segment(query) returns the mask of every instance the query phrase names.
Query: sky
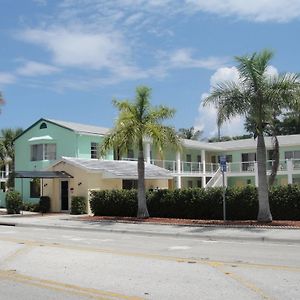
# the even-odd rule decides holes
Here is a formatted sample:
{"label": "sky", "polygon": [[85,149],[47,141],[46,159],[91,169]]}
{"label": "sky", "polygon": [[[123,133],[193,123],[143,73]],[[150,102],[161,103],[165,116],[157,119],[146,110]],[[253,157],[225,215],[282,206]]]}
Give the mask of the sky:
{"label": "sky", "polygon": [[[134,0],[0,0],[0,89],[7,103],[1,109],[0,128],[13,127],[26,128],[42,117],[108,127],[112,127],[117,116],[117,111],[112,105],[112,99],[134,99],[136,87],[143,84],[152,88],[152,105],[166,105],[176,110],[175,117],[166,123],[178,129],[193,126],[204,131],[205,138],[216,135],[216,116],[214,108],[210,107],[203,108],[202,101],[209,93],[214,85],[221,81],[238,79],[234,57],[269,49],[274,50],[274,57],[269,68],[270,73],[299,72],[300,68],[299,56],[300,52],[299,34],[300,30],[300,0]],[[235,135],[243,133],[243,119],[235,118],[221,128],[221,135]]]}

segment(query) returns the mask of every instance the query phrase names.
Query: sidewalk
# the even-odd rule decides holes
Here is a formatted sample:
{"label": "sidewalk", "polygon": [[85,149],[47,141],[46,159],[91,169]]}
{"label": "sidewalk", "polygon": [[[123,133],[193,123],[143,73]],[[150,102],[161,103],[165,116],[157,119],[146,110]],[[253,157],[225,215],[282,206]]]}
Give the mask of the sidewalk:
{"label": "sidewalk", "polygon": [[156,235],[172,237],[191,238],[210,240],[228,240],[251,241],[300,244],[300,229],[289,229],[246,227],[226,228],[223,226],[196,226],[174,225],[169,225],[142,223],[123,223],[112,221],[104,221],[98,222],[81,220],[81,216],[77,216],[66,214],[50,214],[42,215],[35,213],[27,213],[23,215],[0,215],[0,225],[5,226],[30,227],[34,227],[58,229],[92,231],[113,232],[152,236]]}

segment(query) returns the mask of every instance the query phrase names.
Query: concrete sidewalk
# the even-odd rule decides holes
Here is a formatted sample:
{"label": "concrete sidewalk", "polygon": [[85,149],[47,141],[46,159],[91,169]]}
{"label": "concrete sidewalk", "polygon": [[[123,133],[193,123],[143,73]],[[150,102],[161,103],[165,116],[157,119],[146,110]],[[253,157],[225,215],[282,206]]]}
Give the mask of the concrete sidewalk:
{"label": "concrete sidewalk", "polygon": [[80,220],[81,216],[77,216],[66,214],[52,214],[42,215],[35,213],[27,213],[23,215],[0,215],[0,225],[5,226],[33,227],[63,229],[76,230],[99,231],[125,233],[151,236],[152,235],[168,236],[169,237],[195,238],[209,240],[221,240],[258,241],[284,243],[300,244],[300,229],[272,228],[244,227],[241,226],[237,227],[211,226],[167,225],[143,223],[123,223],[112,221],[105,221],[97,222]]}

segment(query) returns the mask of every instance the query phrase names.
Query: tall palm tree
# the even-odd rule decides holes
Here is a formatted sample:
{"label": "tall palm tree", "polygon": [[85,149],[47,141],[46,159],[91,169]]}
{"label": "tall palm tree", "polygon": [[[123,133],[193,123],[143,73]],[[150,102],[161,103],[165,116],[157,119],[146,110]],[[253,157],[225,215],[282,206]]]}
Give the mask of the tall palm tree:
{"label": "tall palm tree", "polygon": [[236,116],[243,116],[249,119],[255,125],[254,136],[257,140],[258,190],[259,208],[258,217],[258,221],[272,221],[272,217],[269,205],[268,188],[268,184],[266,170],[266,150],[264,138],[264,133],[268,124],[269,124],[275,107],[279,109],[286,107],[287,105],[297,101],[300,87],[299,76],[295,74],[284,74],[277,76],[268,76],[266,72],[271,59],[274,54],[268,50],[267,50],[247,56],[237,57],[235,58],[238,63],[239,78],[241,82],[223,82],[214,87],[211,94],[204,100],[204,105],[212,104],[217,108],[218,114],[218,121],[222,123]]}
{"label": "tall palm tree", "polygon": [[199,130],[195,130],[194,126],[189,128],[180,128],[178,131],[179,138],[180,137],[186,139],[195,140],[199,140],[201,136],[203,133],[203,131]]}
{"label": "tall palm tree", "polygon": [[163,121],[174,116],[174,110],[164,106],[152,107],[150,101],[151,89],[145,86],[141,86],[136,88],[136,96],[134,101],[130,102],[126,100],[121,101],[113,100],[113,104],[119,111],[119,115],[116,121],[115,126],[109,134],[105,137],[103,142],[100,147],[100,151],[103,156],[110,149],[118,148],[120,152],[124,152],[133,147],[138,149],[138,161],[137,165],[138,175],[138,209],[137,216],[141,218],[147,218],[149,215],[146,203],[145,188],[145,172],[144,151],[144,147],[143,143],[145,139],[150,139],[155,146],[161,153],[165,147],[174,147],[178,149],[180,146],[180,142],[173,128],[163,125]]}

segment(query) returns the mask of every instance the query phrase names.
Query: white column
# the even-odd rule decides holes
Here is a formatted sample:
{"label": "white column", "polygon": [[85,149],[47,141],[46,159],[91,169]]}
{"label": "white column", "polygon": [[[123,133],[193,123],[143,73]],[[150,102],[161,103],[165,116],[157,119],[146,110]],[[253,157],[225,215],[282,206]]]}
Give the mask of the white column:
{"label": "white column", "polygon": [[206,171],[206,158],[205,156],[206,152],[205,150],[201,150],[201,161],[203,169],[202,184],[203,189],[206,185],[206,175],[205,177]]}
{"label": "white column", "polygon": [[292,184],[293,182],[293,173],[292,175],[293,169],[293,163],[291,159],[289,159],[287,160],[287,164],[288,180],[288,184]]}
{"label": "white column", "polygon": [[151,163],[151,146],[149,142],[146,142],[145,146],[145,150],[146,154],[145,152],[146,161],[147,163]]}
{"label": "white column", "polygon": [[254,163],[255,178],[255,186],[258,187],[258,168],[256,160]]}
{"label": "white column", "polygon": [[[181,155],[179,151],[177,151],[176,156],[176,167],[177,165],[176,169],[177,173],[180,174],[181,174]],[[177,178],[176,186],[179,190],[181,187],[181,177],[182,176],[178,175]]]}
{"label": "white column", "polygon": [[6,163],[5,168],[5,176],[8,177],[9,175],[9,165],[10,164]]}

